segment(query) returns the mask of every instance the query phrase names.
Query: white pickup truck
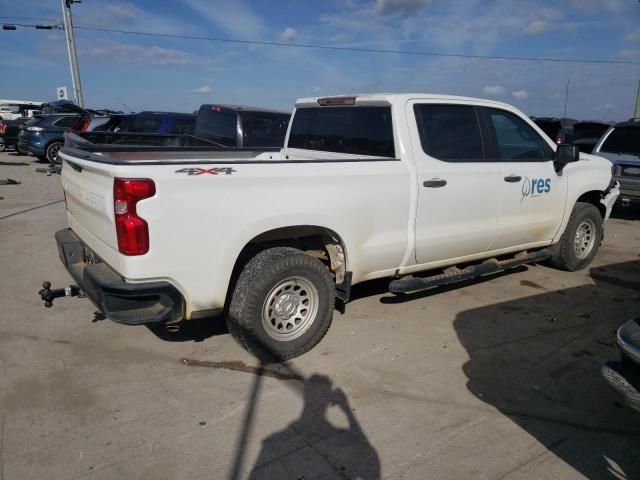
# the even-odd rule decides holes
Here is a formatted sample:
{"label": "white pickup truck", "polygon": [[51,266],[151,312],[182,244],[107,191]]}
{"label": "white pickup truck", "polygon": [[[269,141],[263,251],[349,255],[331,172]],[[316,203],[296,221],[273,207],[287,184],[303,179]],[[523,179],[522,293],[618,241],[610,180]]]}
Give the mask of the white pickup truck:
{"label": "white pickup truck", "polygon": [[[501,271],[524,263],[546,261],[558,268],[575,271],[590,264],[603,237],[603,226],[619,193],[608,160],[585,154],[572,145],[555,145],[525,114],[506,104],[479,99],[425,94],[368,94],[299,100],[282,149],[255,151],[247,149],[221,150],[93,145],[70,134],[60,156],[63,161],[62,178],[70,228],[56,233],[60,257],[78,285],[109,319],[128,324],[159,322],[169,324],[223,312],[231,333],[251,352],[280,360],[300,355],[317,344],[329,329],[336,301],[347,302],[352,284],[388,276],[392,293],[409,292]],[[47,287],[42,298],[53,299]]]}

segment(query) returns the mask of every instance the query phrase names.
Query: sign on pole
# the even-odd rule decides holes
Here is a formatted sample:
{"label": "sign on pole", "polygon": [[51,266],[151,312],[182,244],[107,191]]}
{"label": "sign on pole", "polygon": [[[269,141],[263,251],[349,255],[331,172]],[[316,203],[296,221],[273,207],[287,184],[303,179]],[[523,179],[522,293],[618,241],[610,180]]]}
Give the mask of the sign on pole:
{"label": "sign on pole", "polygon": [[56,96],[58,100],[62,100],[62,99],[66,100],[68,99],[67,94],[67,88],[63,86],[64,87],[57,87],[56,92],[57,93]]}

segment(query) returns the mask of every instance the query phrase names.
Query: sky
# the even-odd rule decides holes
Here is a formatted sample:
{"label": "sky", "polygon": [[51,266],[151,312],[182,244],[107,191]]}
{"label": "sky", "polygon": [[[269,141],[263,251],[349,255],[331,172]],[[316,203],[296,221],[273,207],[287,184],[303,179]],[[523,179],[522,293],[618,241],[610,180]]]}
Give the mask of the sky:
{"label": "sky", "polygon": [[[569,80],[568,116],[583,119],[622,120],[632,116],[640,74],[640,64],[599,64],[515,61],[302,48],[292,44],[311,44],[339,47],[492,56],[614,60],[640,63],[640,0],[186,0],[86,0],[73,6],[74,26],[286,44],[274,46],[146,36],[75,29],[85,106],[111,109],[193,111],[203,103],[232,103],[291,110],[297,97],[374,92],[431,92],[489,98],[511,103],[531,116],[563,116],[566,84]],[[57,86],[67,86],[71,96],[71,84],[64,32],[17,27],[17,31],[0,31],[0,98],[53,101]],[[0,0],[0,16],[28,17],[61,20],[60,0]],[[49,23],[54,22],[0,18],[3,23]]]}

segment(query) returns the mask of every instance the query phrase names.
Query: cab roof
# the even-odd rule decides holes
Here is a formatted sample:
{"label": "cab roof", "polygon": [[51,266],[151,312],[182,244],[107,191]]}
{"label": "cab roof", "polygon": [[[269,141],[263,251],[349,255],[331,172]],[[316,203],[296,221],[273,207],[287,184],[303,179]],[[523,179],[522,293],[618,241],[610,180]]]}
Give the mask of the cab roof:
{"label": "cab roof", "polygon": [[425,93],[368,93],[364,94],[356,94],[314,97],[299,98],[296,102],[296,107],[305,107],[318,106],[320,101],[330,101],[334,99],[338,99],[355,98],[355,105],[390,105],[400,103],[405,103],[410,100],[430,100],[441,101],[444,103],[472,103],[513,109],[514,107],[505,103],[492,100],[470,97]]}

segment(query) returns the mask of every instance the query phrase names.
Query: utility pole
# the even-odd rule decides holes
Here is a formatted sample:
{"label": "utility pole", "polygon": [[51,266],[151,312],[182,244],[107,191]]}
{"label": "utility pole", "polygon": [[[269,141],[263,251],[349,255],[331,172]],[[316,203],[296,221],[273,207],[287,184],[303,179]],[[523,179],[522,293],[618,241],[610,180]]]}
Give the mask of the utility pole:
{"label": "utility pole", "polygon": [[567,79],[566,89],[565,94],[564,111],[563,118],[567,118],[567,108],[569,91],[569,87],[570,79]]}
{"label": "utility pole", "polygon": [[77,3],[81,3],[81,0],[61,0],[63,13],[64,24],[64,28],[66,36],[67,46],[72,78],[72,83],[76,104],[83,108],[84,108],[84,104],[81,85],[76,49],[72,20],[71,9],[72,4]]}
{"label": "utility pole", "polygon": [[634,114],[634,118],[640,118],[640,82],[639,80],[637,94],[636,99],[635,110]]}

